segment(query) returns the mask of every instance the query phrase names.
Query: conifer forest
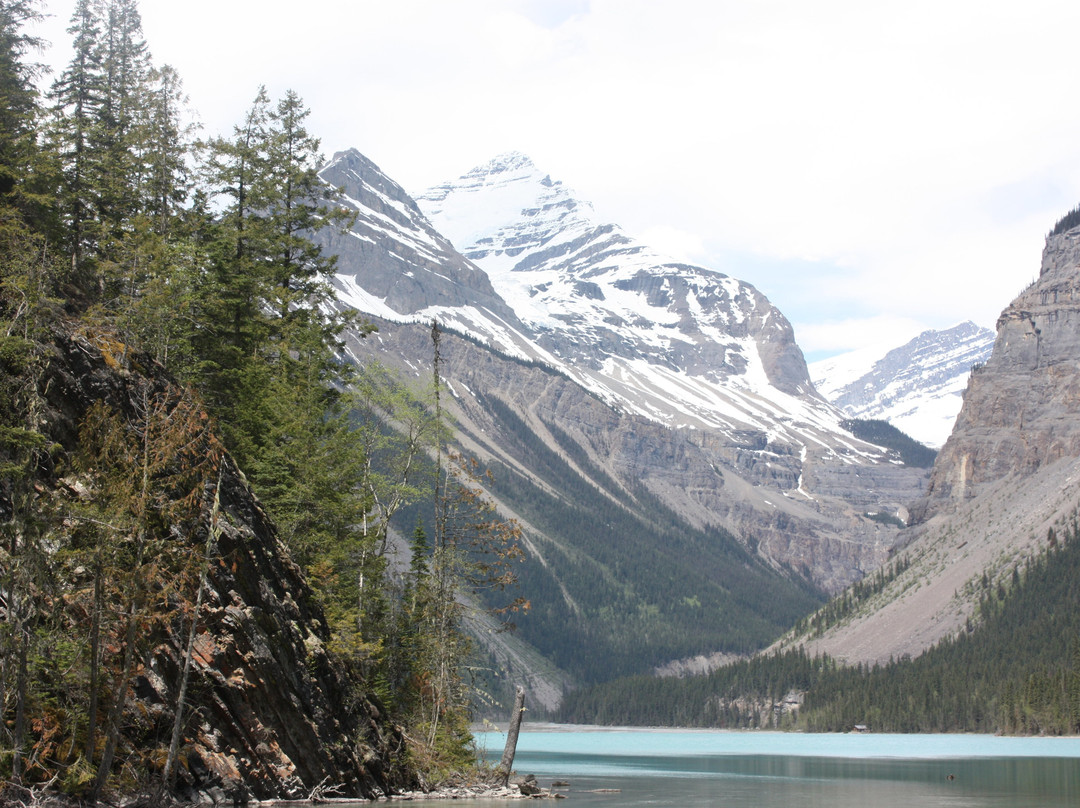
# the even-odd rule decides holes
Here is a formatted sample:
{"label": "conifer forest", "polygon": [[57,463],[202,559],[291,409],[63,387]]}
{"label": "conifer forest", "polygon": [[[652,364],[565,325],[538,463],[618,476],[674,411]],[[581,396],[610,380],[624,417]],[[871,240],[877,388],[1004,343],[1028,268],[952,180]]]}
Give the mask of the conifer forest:
{"label": "conifer forest", "polygon": [[[330,306],[333,263],[307,239],[315,229],[345,225],[331,189],[318,179],[319,141],[304,127],[308,109],[293,91],[275,100],[257,86],[230,135],[206,138],[191,124],[180,75],[151,58],[135,0],[81,0],[70,22],[72,61],[49,81],[34,62],[40,43],[26,32],[45,10],[36,0],[1,0],[0,5],[0,390],[0,708],[0,773],[6,782],[47,785],[87,800],[153,780],[167,789],[181,768],[189,710],[199,685],[189,673],[201,646],[207,571],[227,563],[218,546],[227,518],[221,505],[223,478],[240,468],[286,550],[312,585],[329,631],[328,651],[354,684],[391,716],[408,740],[402,765],[428,783],[472,766],[468,688],[460,672],[469,644],[461,630],[462,591],[501,589],[513,581],[517,526],[498,517],[480,491],[471,462],[447,450],[439,411],[438,325],[432,324],[430,385],[418,394],[378,367],[359,368],[340,359],[339,338],[344,328],[371,331],[354,313]],[[53,398],[58,343],[98,356],[120,376],[146,378],[123,400],[101,389],[85,415],[58,412]],[[180,688],[164,716],[142,714],[132,691],[144,680],[165,636],[181,637]],[[416,510],[410,565],[397,569],[388,563],[389,524],[405,504]],[[505,613],[524,606],[507,595]]]}

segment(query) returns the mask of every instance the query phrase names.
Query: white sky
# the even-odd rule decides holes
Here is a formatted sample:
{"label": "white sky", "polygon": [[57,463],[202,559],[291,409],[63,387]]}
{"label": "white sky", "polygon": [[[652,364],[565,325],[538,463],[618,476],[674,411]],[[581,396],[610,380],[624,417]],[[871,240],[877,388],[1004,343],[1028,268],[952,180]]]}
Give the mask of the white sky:
{"label": "white sky", "polygon": [[[597,213],[661,250],[752,282],[786,313],[809,360],[875,342],[898,344],[924,328],[943,328],[968,319],[992,328],[1001,309],[1037,275],[1045,232],[1080,200],[1080,107],[1073,95],[1080,13],[1077,0],[903,0],[663,0],[141,0],[145,34],[156,63],[176,66],[208,133],[229,132],[264,83],[274,98],[294,88],[312,109],[309,130],[321,137],[325,154],[355,146],[413,194],[508,151],[519,150],[595,205]],[[68,60],[67,25],[75,0],[45,0],[56,18],[42,32],[57,45],[59,66]]]}

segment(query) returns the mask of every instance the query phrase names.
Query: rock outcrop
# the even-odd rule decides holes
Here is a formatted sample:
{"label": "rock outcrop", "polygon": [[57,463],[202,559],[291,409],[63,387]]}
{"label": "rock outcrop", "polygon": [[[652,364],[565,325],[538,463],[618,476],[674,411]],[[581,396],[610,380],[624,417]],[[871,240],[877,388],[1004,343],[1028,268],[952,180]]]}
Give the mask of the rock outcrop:
{"label": "rock outcrop", "polygon": [[[320,784],[338,787],[338,794],[369,798],[389,794],[403,785],[396,763],[404,753],[404,742],[396,728],[387,723],[376,701],[358,691],[341,664],[326,651],[330,631],[306,581],[277,540],[274,528],[231,463],[222,475],[221,512],[227,516],[218,539],[218,561],[211,566],[201,629],[196,641],[193,673],[198,695],[187,748],[191,790],[215,796],[217,791],[246,793],[257,799],[307,798]],[[182,664],[180,637],[171,634],[158,648],[144,679],[156,704],[173,705]]]}
{"label": "rock outcrop", "polygon": [[907,568],[844,620],[819,637],[786,640],[851,663],[874,663],[921,653],[941,639],[965,628],[987,583],[1007,585],[1012,572],[1049,547],[1051,531],[1060,532],[1073,522],[1080,499],[1080,227],[1047,238],[1039,279],[1014,300],[1000,315],[994,351],[985,365],[972,372],[955,429],[936,459],[925,496],[913,505],[909,544],[901,550]]}
{"label": "rock outcrop", "polygon": [[919,517],[924,519],[948,505],[975,498],[989,486],[1009,475],[1028,476],[1043,466],[1062,459],[1080,456],[1080,227],[1047,239],[1039,278],[1004,310],[997,323],[997,336],[990,360],[972,373],[957,422],[934,467]]}
{"label": "rock outcrop", "polygon": [[[414,785],[401,769],[403,738],[374,701],[358,689],[357,682],[326,649],[330,631],[313,592],[279,540],[274,527],[231,459],[224,457],[218,482],[206,491],[206,508],[216,495],[219,501],[217,548],[207,576],[194,651],[178,790],[187,799],[214,803],[227,800],[306,798],[319,786],[339,786],[342,795],[368,799]],[[124,417],[133,416],[146,392],[167,398],[181,394],[178,387],[146,357],[127,354],[119,343],[87,334],[57,333],[40,386],[46,406],[43,417],[46,435],[65,451],[73,451],[85,414],[99,401]],[[141,646],[148,649],[132,684],[133,709],[152,724],[151,737],[167,739],[173,722],[189,621],[167,622]],[[161,539],[191,545],[182,551],[198,555],[207,533],[187,535],[178,527]],[[62,488],[77,487],[77,481],[54,482]]]}
{"label": "rock outcrop", "polygon": [[317,235],[326,253],[338,256],[338,293],[346,298],[351,290],[360,289],[391,311],[405,316],[428,306],[452,308],[474,306],[482,307],[508,323],[516,323],[516,316],[495,292],[487,275],[460,256],[449,242],[430,225],[412,199],[395,183],[386,178],[376,165],[354,149],[334,155],[334,160],[321,171],[324,182],[343,190],[348,208],[357,215],[347,233],[325,228]]}

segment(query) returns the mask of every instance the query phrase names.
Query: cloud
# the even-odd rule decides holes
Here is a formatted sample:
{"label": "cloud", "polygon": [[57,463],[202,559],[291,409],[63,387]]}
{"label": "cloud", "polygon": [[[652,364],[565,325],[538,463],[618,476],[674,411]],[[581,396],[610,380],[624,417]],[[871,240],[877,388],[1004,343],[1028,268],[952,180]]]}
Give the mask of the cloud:
{"label": "cloud", "polygon": [[702,239],[699,234],[680,229],[670,225],[657,225],[632,235],[643,244],[647,244],[662,255],[667,256],[676,261],[700,264],[706,256],[706,252]]}
{"label": "cloud", "polygon": [[796,338],[808,360],[813,361],[831,355],[856,349],[869,349],[872,354],[882,354],[909,341],[925,329],[917,320],[889,315],[878,315],[869,317],[859,317],[808,324],[796,328]]}

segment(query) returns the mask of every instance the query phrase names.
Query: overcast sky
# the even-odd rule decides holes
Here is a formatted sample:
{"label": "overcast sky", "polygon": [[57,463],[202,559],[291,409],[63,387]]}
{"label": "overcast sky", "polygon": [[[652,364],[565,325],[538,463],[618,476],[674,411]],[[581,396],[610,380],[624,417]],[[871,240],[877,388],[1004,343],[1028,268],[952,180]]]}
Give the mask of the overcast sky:
{"label": "overcast sky", "polygon": [[[809,360],[876,342],[897,344],[926,328],[943,328],[968,319],[992,328],[1001,309],[1037,275],[1045,234],[1059,217],[1080,202],[1080,109],[1074,91],[1080,4],[1074,0],[879,2],[875,0],[340,0],[141,0],[144,32],[156,63],[176,66],[207,133],[229,132],[263,83],[275,98],[294,88],[312,109],[310,124],[327,154],[355,146],[412,193],[457,176],[501,153],[516,149],[594,204],[599,217],[674,255],[752,282],[786,313]],[[60,66],[69,58],[67,26],[75,0],[45,0],[55,19],[41,32],[54,41]]]}

